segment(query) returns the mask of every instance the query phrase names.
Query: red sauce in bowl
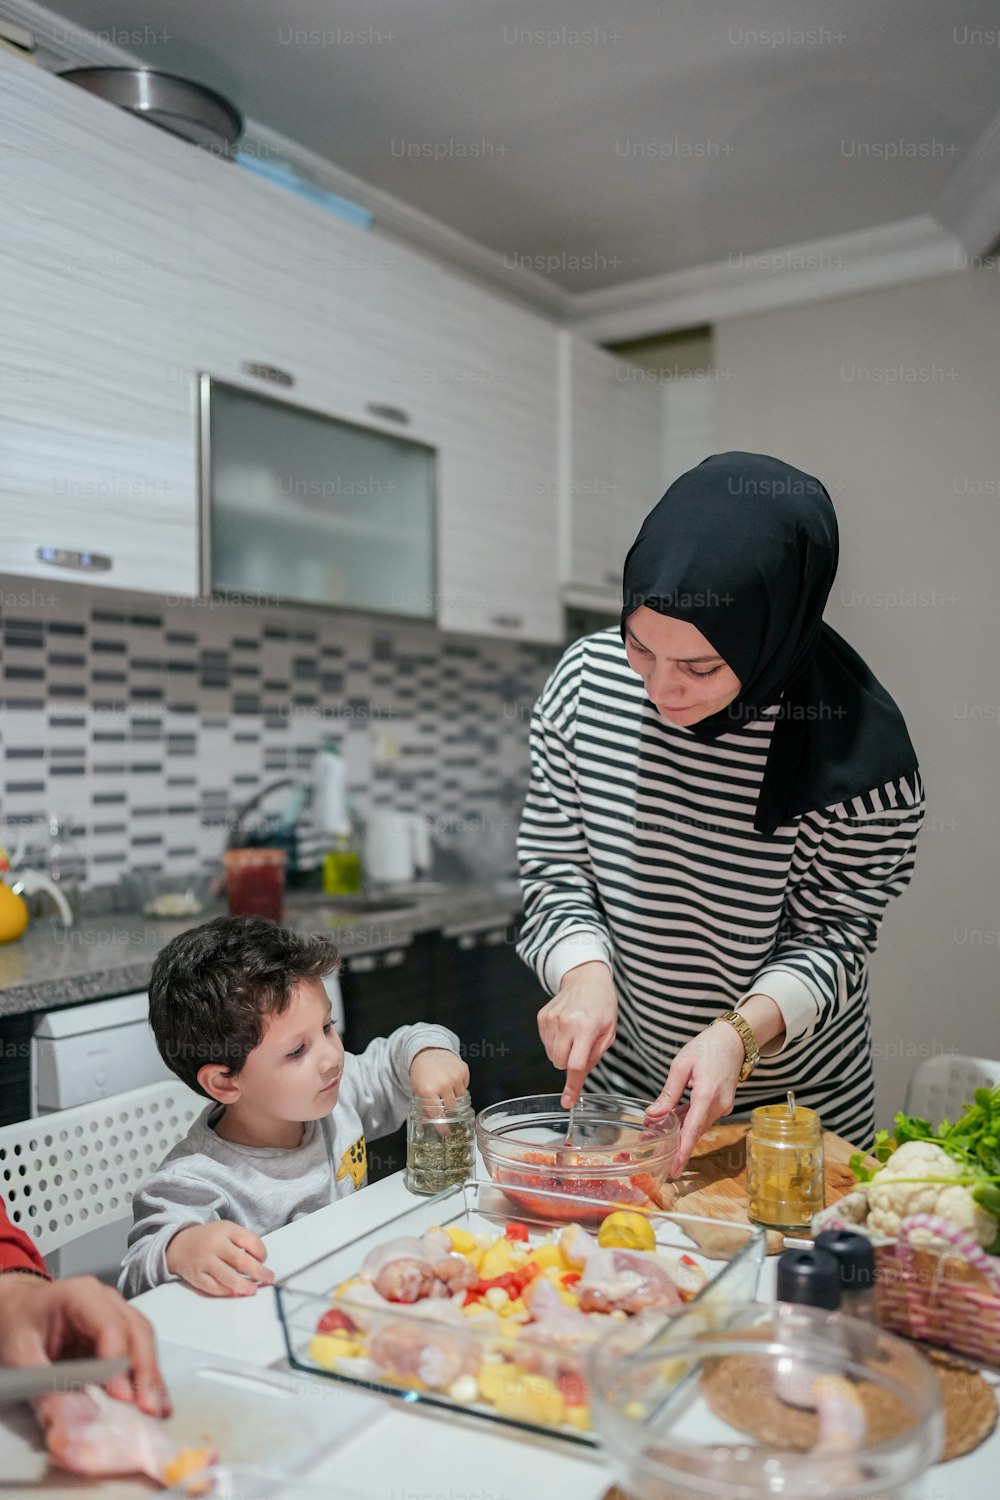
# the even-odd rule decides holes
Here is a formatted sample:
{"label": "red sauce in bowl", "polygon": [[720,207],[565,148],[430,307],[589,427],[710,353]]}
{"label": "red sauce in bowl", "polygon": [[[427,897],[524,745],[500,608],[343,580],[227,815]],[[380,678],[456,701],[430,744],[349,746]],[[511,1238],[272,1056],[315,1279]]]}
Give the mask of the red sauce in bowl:
{"label": "red sauce in bowl", "polygon": [[[645,1173],[588,1176],[584,1153],[575,1152],[572,1166],[560,1163],[560,1152],[538,1152],[524,1155],[522,1165],[489,1167],[491,1177],[504,1193],[521,1211],[543,1219],[570,1222],[598,1221],[604,1217],[610,1207],[637,1208],[658,1208],[649,1191],[655,1188],[654,1180]],[[625,1166],[633,1160],[629,1152],[620,1152],[609,1162],[603,1157],[600,1166],[613,1164]],[[564,1205],[554,1198],[534,1196],[539,1193],[573,1195]],[[596,1205],[580,1204],[578,1198],[600,1200]],[[549,1170],[530,1171],[530,1165]]]}

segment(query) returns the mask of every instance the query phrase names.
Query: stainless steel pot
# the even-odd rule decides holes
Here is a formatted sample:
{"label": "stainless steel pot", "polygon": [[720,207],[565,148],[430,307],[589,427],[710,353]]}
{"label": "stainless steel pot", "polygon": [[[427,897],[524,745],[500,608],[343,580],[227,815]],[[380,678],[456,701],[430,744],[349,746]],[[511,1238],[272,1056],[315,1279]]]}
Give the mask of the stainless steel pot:
{"label": "stainless steel pot", "polygon": [[101,66],[74,68],[61,73],[62,78],[194,144],[219,154],[228,155],[242,134],[243,120],[238,110],[219,94],[205,86],[171,74],[151,69]]}

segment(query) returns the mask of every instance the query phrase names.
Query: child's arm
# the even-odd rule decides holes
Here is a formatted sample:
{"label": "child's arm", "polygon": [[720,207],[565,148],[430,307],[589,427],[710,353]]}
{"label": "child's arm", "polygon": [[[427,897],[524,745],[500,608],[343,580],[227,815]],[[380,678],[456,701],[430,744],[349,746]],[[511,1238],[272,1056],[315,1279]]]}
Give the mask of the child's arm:
{"label": "child's arm", "polygon": [[133,1222],[118,1288],[129,1299],[165,1281],[181,1279],[212,1295],[236,1295],[256,1289],[257,1281],[271,1282],[273,1275],[261,1265],[266,1251],[254,1232],[228,1220],[229,1202],[221,1186],[205,1177],[191,1175],[187,1172],[159,1170],[140,1187],[133,1199]]}
{"label": "child's arm", "polygon": [[406,1119],[413,1090],[410,1078],[410,1068],[417,1054],[429,1048],[444,1048],[458,1055],[461,1047],[457,1036],[445,1027],[424,1023],[398,1028],[387,1037],[374,1039],[362,1054],[346,1054],[342,1090],[359,1114],[367,1139],[376,1139],[398,1128]]}

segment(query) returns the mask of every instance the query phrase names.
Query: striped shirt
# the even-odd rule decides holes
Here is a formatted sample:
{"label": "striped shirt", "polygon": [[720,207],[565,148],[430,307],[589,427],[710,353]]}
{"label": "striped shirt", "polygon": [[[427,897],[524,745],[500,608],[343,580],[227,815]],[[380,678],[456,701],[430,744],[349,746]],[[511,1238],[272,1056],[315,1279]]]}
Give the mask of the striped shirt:
{"label": "striped shirt", "polygon": [[641,679],[629,666],[617,628],[579,640],[563,655],[536,704],[531,727],[532,774],[518,844],[526,909],[518,952],[554,994],[568,968],[594,958],[610,964],[619,1000],[617,1039],[590,1075],[589,1087],[650,1099],[660,1092],[675,1052],[717,1016],[756,992],[773,997],[785,1021],[785,1040],[736,1091],[736,1112],[782,1101],[792,1087],[799,1102],[819,1110],[825,1126],[864,1146],[875,1134],[868,967],[886,906],[910,881],[924,801],[918,773],[783,824],[766,840],[752,825],[778,706],[708,744],[665,720],[647,699]]}

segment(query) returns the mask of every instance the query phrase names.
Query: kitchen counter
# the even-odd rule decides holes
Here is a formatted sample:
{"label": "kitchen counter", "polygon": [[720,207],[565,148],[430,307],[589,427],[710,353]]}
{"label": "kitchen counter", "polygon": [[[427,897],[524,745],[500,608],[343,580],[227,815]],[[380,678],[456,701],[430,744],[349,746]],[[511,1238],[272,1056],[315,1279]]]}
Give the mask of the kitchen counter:
{"label": "kitchen counter", "polygon": [[[121,913],[82,918],[69,930],[50,918],[33,922],[22,940],[0,946],[0,1018],[41,1010],[49,1010],[146,988],[156,954],[173,936],[225,910],[222,906],[210,908],[200,917],[168,921]],[[520,893],[510,880],[493,885],[484,882],[429,888],[426,894],[407,894],[408,904],[392,908],[393,895],[387,893],[385,907],[343,916],[334,896],[294,891],[287,892],[285,924],[300,931],[327,930],[346,956],[401,946],[420,933],[513,922],[521,908]]]}

